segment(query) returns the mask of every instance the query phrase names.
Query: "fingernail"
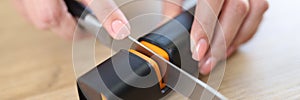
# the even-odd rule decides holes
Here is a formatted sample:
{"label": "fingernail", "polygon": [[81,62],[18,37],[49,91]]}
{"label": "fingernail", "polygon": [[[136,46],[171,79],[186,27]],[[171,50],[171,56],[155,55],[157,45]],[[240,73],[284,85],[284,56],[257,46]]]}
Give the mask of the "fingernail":
{"label": "fingernail", "polygon": [[192,53],[194,53],[195,49],[195,44],[196,46],[195,41],[191,36],[190,43],[190,48]]}
{"label": "fingernail", "polygon": [[192,32],[190,38],[191,49],[192,53],[194,53],[196,45],[198,44],[196,44],[197,40],[201,37],[199,37],[200,35],[196,33],[192,34]]}
{"label": "fingernail", "polygon": [[202,57],[203,58],[207,50],[208,46],[208,45],[205,39],[200,39],[198,43],[195,48],[195,51],[194,51],[192,56],[194,60],[195,60],[199,61]]}
{"label": "fingernail", "polygon": [[217,64],[217,60],[213,57],[211,57],[203,64],[205,65],[202,65],[201,69],[200,67],[200,72],[202,75],[206,75],[209,74],[216,65]]}
{"label": "fingernail", "polygon": [[112,35],[113,38],[119,40],[123,39],[129,35],[130,33],[129,29],[126,25],[126,23],[125,25],[122,21],[118,20],[116,20],[112,22],[112,29],[114,33]]}

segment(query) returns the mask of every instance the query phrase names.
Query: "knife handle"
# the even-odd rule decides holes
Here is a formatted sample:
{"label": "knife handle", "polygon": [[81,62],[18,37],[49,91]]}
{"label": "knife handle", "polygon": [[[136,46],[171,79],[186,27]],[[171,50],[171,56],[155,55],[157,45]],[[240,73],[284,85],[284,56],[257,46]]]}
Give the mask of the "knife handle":
{"label": "knife handle", "polygon": [[92,11],[87,7],[81,3],[76,0],[64,0],[65,3],[67,7],[68,11],[73,17],[78,18],[83,18],[88,14],[92,14]]}

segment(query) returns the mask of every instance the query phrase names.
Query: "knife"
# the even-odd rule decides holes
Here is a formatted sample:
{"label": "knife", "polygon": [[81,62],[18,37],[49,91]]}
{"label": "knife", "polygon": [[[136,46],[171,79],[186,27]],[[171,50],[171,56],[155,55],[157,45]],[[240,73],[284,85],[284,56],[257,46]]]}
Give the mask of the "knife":
{"label": "knife", "polygon": [[[226,100],[227,98],[217,91],[202,81],[197,78],[197,69],[195,69],[197,65],[197,62],[192,59],[191,58],[191,53],[187,54],[182,54],[182,57],[180,57],[183,61],[183,63],[181,64],[181,68],[167,60],[157,53],[143,44],[138,40],[130,36],[121,41],[128,41],[132,43],[137,47],[143,48],[145,50],[152,55],[152,58],[156,58],[156,60],[160,60],[157,62],[162,62],[166,64],[165,68],[163,68],[168,70],[164,77],[168,77],[165,80],[165,84],[170,88],[175,91],[192,100],[199,100],[201,97],[200,93],[205,90],[208,91],[208,95],[212,95],[216,97],[217,99]],[[79,28],[80,27],[82,28],[86,31],[96,36],[100,43],[104,45],[113,49],[112,45],[114,40],[107,34],[98,34],[99,31],[102,27],[101,23],[97,20],[96,16],[92,13],[92,11],[80,3],[74,0],[65,0],[65,2],[68,8],[68,10],[74,17],[78,19]],[[171,20],[165,26],[169,26],[170,27],[174,26],[176,32],[176,29],[186,28],[189,26],[184,24],[182,28],[178,25],[174,24],[169,24],[172,23],[179,23],[174,21]],[[164,33],[159,35],[163,35],[169,38],[174,38],[174,36],[166,34],[163,34],[167,32],[163,32],[164,29],[159,28],[154,32]],[[181,16],[177,17],[177,20],[179,20],[186,17],[186,16],[190,17],[189,11],[185,13],[187,14],[182,14]],[[187,47],[178,51],[187,51]],[[182,36],[185,37],[189,35],[187,35]],[[191,19],[189,22],[192,23]],[[182,67],[183,65],[184,67],[183,69]]]}

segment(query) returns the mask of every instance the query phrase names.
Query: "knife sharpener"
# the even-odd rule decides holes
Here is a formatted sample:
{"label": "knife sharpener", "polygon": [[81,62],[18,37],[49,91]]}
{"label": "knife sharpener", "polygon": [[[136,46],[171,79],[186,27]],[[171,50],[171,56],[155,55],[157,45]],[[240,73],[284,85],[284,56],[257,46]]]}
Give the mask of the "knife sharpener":
{"label": "knife sharpener", "polygon": [[[128,100],[155,100],[163,97],[169,93],[172,90],[166,86],[163,82],[160,69],[158,64],[151,56],[147,51],[140,47],[136,47],[135,50],[121,50],[113,56],[86,73],[82,76],[78,78],[77,83],[79,96],[81,100],[86,100],[84,99],[93,100],[109,100],[118,98]],[[180,67],[183,59],[181,59],[178,49],[182,48],[188,48],[180,52],[191,52],[189,48],[190,44],[190,37],[185,35],[191,30],[193,20],[193,16],[190,12],[186,11],[164,24],[148,34],[138,39],[138,41],[153,51],[172,63]],[[152,73],[156,74],[152,78],[156,79],[158,83],[151,87],[145,88],[139,88],[129,85],[121,79],[116,73],[116,70],[112,67],[121,67],[129,62],[130,66],[134,73],[130,74],[136,74],[142,77]],[[128,75],[129,80],[135,81],[137,77],[131,77]],[[112,62],[112,59],[118,60],[118,62]],[[183,26],[178,26],[176,23],[179,23]],[[181,28],[176,28],[184,26],[184,30]],[[124,61],[123,59],[129,59],[128,61]],[[108,87],[103,90],[103,86]]]}

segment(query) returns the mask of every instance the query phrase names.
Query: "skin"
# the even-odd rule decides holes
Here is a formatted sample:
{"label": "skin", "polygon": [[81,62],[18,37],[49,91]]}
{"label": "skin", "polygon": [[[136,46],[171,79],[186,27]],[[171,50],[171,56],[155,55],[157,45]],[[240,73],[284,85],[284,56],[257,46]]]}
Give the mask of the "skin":
{"label": "skin", "polygon": [[[204,75],[209,74],[219,61],[223,60],[230,56],[237,50],[239,46],[251,39],[256,32],[260,23],[261,23],[264,14],[269,6],[267,0],[198,0],[196,9],[195,14],[195,19],[192,27],[191,34],[191,50],[193,54],[193,59],[199,61],[199,72]],[[170,17],[174,17],[181,12],[181,8],[182,0],[165,0],[164,9],[169,9],[173,8],[172,13],[167,10],[162,11],[164,14]],[[221,52],[227,52],[224,57]],[[225,47],[226,51],[221,49]],[[209,48],[214,48],[214,50],[210,50]],[[217,22],[220,24],[215,24]],[[225,45],[223,44],[225,40]]]}
{"label": "skin", "polygon": [[[191,50],[193,54],[193,59],[199,61],[199,72],[204,75],[207,75],[215,66],[218,62],[225,59],[230,56],[243,44],[252,38],[256,32],[260,23],[261,23],[263,16],[269,6],[267,0],[198,0],[195,13],[195,16],[191,32]],[[13,0],[14,4],[20,13],[30,22],[35,26],[40,29],[50,30],[62,37],[66,39],[73,39],[76,23],[73,17],[68,13],[67,8],[63,1],[64,0]],[[80,1],[88,6],[94,11],[97,17],[112,37],[116,39],[122,39],[130,34],[130,26],[128,25],[128,21],[122,12],[112,0],[95,0],[90,4],[91,0],[82,0]],[[169,18],[173,18],[182,12],[181,6],[184,0],[163,0],[163,14]],[[219,52],[226,52],[225,56]],[[225,47],[225,51],[221,49]],[[214,47],[214,50],[209,49]],[[78,37],[84,37],[83,35]]]}
{"label": "skin", "polygon": [[[67,10],[67,8],[63,0],[14,0],[13,3],[19,12],[30,22],[35,26],[40,29],[46,30],[50,30],[62,37],[69,40],[73,39],[74,34],[73,34],[76,26],[76,22],[75,20]],[[112,0],[95,0],[92,4],[91,1],[93,0],[81,0],[82,3],[89,6],[94,12],[101,12],[99,13],[95,13],[97,17],[112,37],[116,39],[122,39],[126,37],[126,36],[130,34],[129,31],[130,27],[127,25],[128,23],[127,19],[121,11],[117,6]],[[79,36],[79,38],[83,37],[85,36]],[[109,15],[111,16],[106,16]]]}

